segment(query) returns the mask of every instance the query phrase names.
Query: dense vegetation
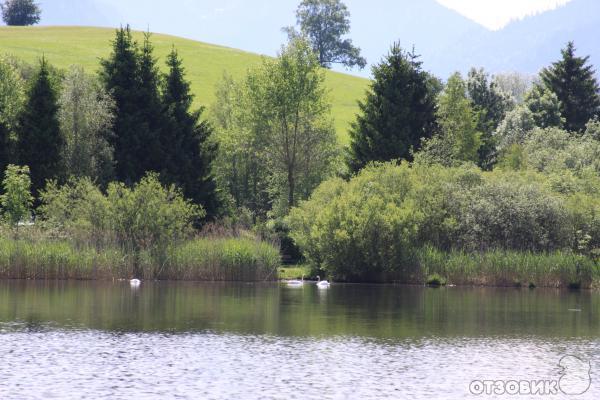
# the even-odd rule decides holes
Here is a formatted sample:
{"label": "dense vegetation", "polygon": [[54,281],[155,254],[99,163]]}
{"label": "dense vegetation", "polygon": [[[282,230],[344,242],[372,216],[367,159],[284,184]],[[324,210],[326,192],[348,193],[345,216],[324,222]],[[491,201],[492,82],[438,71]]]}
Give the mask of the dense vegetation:
{"label": "dense vegetation", "polygon": [[[222,77],[209,113],[193,108],[193,98],[184,65],[175,47],[167,56],[165,72],[160,72],[150,33],[138,44],[128,26],[117,30],[110,55],[101,61],[98,76],[89,76],[77,65],[64,72],[42,59],[37,67],[13,58],[0,59],[0,166],[6,169],[1,201],[6,229],[12,235],[3,244],[7,260],[34,260],[22,249],[48,249],[49,258],[39,258],[50,267],[46,276],[82,276],[52,269],[55,255],[87,265],[105,265],[100,275],[203,279],[268,279],[277,266],[272,247],[257,240],[278,241],[285,256],[299,258],[336,279],[352,281],[383,281],[588,287],[597,284],[600,243],[600,90],[588,58],[577,56],[573,42],[563,50],[561,59],[542,71],[537,80],[514,75],[494,76],[475,68],[465,78],[456,72],[445,82],[427,73],[416,55],[395,44],[373,71],[373,78],[351,130],[351,145],[345,149],[336,138],[324,67],[338,61],[331,47],[319,48],[317,24],[331,14],[330,46],[346,47],[357,57],[359,51],[340,38],[349,31],[346,7],[338,0],[303,1],[297,13],[301,31],[288,30],[290,38],[276,57],[249,68],[243,78]],[[229,239],[194,239],[209,225]],[[8,262],[6,276],[32,276],[22,261],[16,271]],[[215,254],[207,241],[214,240]],[[240,265],[253,266],[249,273]]]}

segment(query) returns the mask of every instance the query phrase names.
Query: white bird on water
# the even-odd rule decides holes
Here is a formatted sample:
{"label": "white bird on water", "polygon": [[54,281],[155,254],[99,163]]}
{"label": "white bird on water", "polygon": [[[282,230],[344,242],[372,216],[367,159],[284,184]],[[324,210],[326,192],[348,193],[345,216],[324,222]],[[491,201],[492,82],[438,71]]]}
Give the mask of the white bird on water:
{"label": "white bird on water", "polygon": [[304,275],[302,275],[302,279],[300,280],[291,280],[287,281],[287,285],[293,287],[299,287],[303,286],[304,282]]}
{"label": "white bird on water", "polygon": [[317,276],[317,287],[323,289],[329,288],[330,287],[330,283],[326,280],[321,281],[320,278],[320,276]]}
{"label": "white bird on water", "polygon": [[138,279],[131,279],[130,282],[131,287],[139,287],[141,285],[141,281]]}

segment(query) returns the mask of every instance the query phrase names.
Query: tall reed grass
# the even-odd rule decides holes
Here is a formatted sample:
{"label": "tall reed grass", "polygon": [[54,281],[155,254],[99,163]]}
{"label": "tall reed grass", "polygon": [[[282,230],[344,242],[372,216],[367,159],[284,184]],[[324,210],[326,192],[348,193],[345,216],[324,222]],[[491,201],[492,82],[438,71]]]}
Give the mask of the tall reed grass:
{"label": "tall reed grass", "polygon": [[276,280],[280,259],[278,249],[270,244],[247,238],[202,238],[190,240],[168,249],[166,258],[153,256],[152,252],[144,251],[136,255],[127,253],[117,248],[107,248],[97,249],[91,246],[78,246],[67,240],[41,239],[37,240],[2,237],[0,241],[0,279],[69,279],[92,280],[128,279],[134,277],[134,271],[138,271],[135,277],[145,279],[180,280],[244,281]]}
{"label": "tall reed grass", "polygon": [[558,251],[547,253],[540,253],[499,250],[469,253],[461,251],[444,252],[430,246],[426,246],[417,251],[416,257],[420,273],[418,279],[425,281],[428,276],[438,275],[447,279],[448,283],[459,285],[554,287],[588,288],[600,287],[600,266],[591,258],[565,251]]}

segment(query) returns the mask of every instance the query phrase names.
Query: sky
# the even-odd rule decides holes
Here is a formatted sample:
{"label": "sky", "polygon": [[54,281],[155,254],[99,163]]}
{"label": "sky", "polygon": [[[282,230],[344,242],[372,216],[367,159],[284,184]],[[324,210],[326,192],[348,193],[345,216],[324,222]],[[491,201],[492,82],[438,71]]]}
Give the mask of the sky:
{"label": "sky", "polygon": [[513,20],[520,19],[526,16],[535,14],[553,9],[561,5],[567,4],[570,0],[437,0],[437,2],[449,8],[454,10],[491,30],[500,30]]}
{"label": "sky", "polygon": [[[371,65],[377,63],[388,51],[391,44],[398,40],[405,49],[414,46],[431,72],[444,76],[463,66],[456,63],[456,58],[486,66],[484,57],[475,54],[481,42],[493,40],[491,36],[502,32],[490,32],[507,25],[510,21],[546,11],[571,1],[571,9],[578,10],[577,20],[581,22],[588,17],[580,7],[592,7],[596,13],[600,9],[594,5],[599,0],[343,0],[351,14],[351,32],[349,36],[360,49]],[[272,56],[276,55],[287,38],[280,28],[295,24],[295,11],[301,0],[38,0],[44,10],[41,23],[45,25],[81,25],[115,27],[129,23],[134,29],[169,34]],[[546,62],[558,51],[556,47],[566,40],[565,35],[554,37],[541,51],[539,41],[556,34],[556,22],[551,18],[543,20],[547,26],[537,24],[534,29],[544,30],[544,35],[526,33],[528,40],[536,43],[534,55],[523,47],[515,46],[517,51],[526,52],[518,59],[541,58]],[[371,74],[371,68],[346,70],[343,66],[335,65],[336,70],[367,77]],[[597,47],[597,43],[582,43],[583,47]],[[592,11],[588,16],[597,23]],[[507,68],[514,69],[511,63]]]}

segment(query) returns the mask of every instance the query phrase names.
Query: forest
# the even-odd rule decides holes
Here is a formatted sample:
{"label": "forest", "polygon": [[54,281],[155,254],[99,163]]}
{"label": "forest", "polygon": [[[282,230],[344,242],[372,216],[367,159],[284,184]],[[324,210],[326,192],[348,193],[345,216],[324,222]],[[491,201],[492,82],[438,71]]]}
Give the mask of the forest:
{"label": "forest", "polygon": [[[127,25],[116,30],[110,56],[101,60],[95,76],[76,64],[66,71],[52,66],[43,56],[35,66],[8,54],[0,59],[0,170],[4,171],[0,199],[2,222],[0,245],[0,277],[88,278],[135,277],[150,279],[241,280],[276,279],[281,260],[302,264],[301,270],[340,281],[523,286],[596,287],[600,280],[600,88],[589,58],[578,54],[575,43],[557,44],[556,61],[533,76],[516,73],[491,74],[480,68],[441,79],[428,72],[415,49],[405,49],[397,41],[372,69],[372,79],[349,131],[349,145],[342,144],[336,132],[324,70],[339,62],[349,68],[364,68],[366,61],[347,35],[350,31],[349,12],[340,0],[304,0],[297,9],[298,27],[285,28],[289,38],[275,58],[264,57],[260,65],[249,68],[244,79],[235,79],[225,72],[215,91],[215,102],[207,109],[193,109],[194,94],[186,77],[185,62],[174,47],[165,61],[155,58],[150,32],[138,44]],[[166,63],[168,73],[159,71],[159,63]],[[321,23],[331,17],[332,25]]]}

